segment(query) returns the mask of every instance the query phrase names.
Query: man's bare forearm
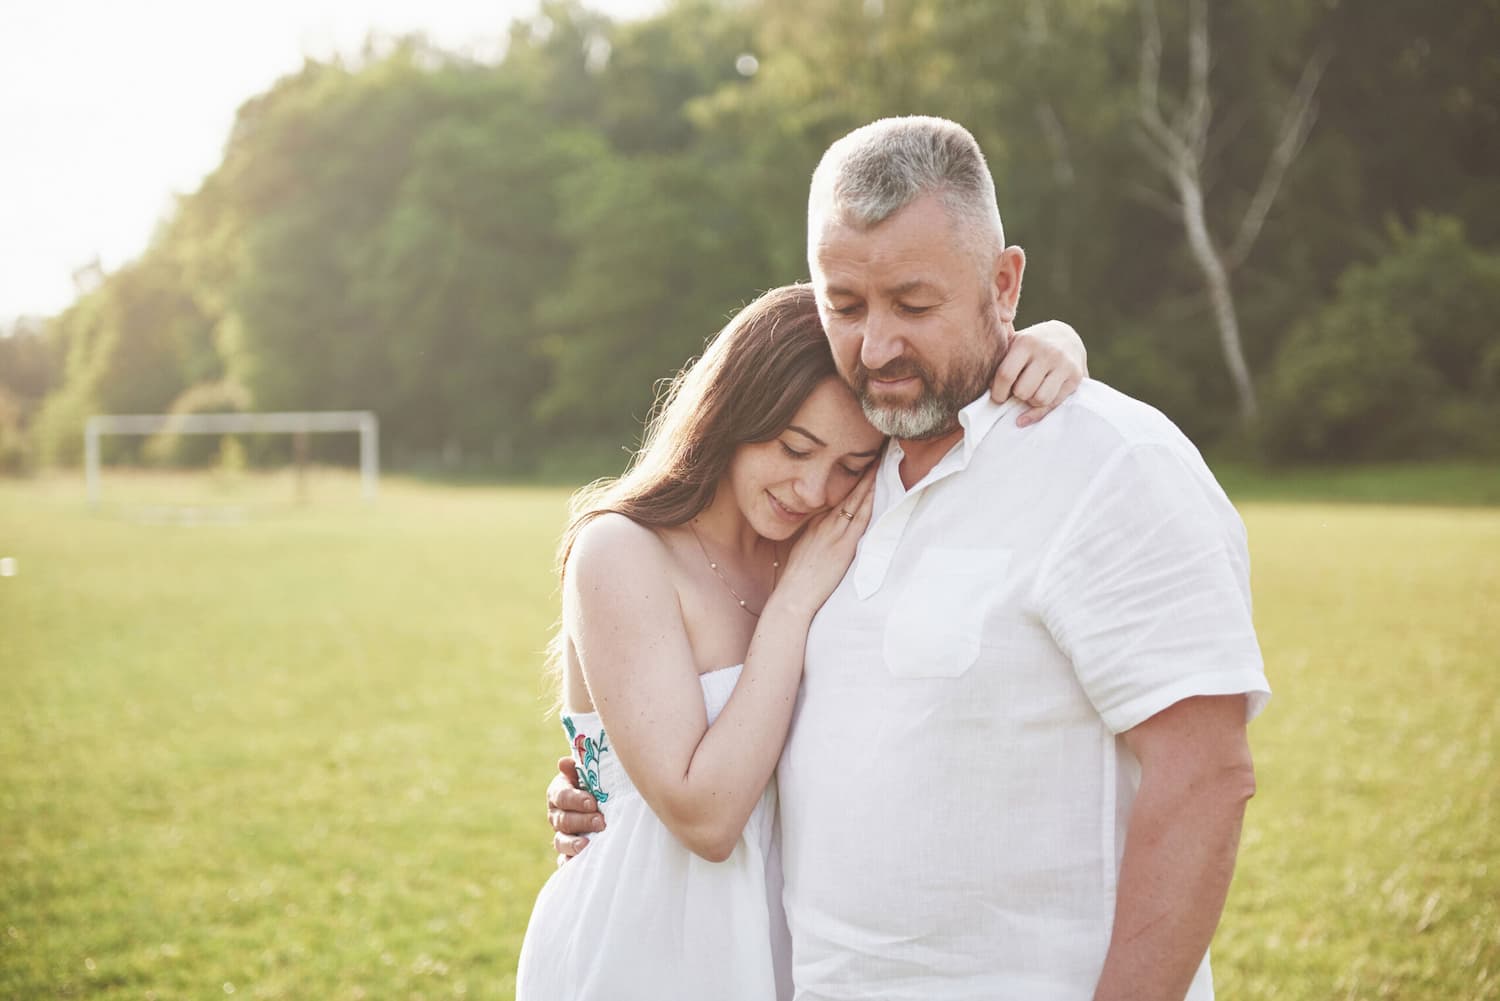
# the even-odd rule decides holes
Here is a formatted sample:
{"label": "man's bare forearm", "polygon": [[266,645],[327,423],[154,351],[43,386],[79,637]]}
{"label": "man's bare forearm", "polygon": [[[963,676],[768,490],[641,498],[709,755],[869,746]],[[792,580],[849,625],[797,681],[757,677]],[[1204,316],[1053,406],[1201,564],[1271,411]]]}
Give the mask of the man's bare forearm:
{"label": "man's bare forearm", "polygon": [[1234,869],[1245,806],[1254,790],[1253,772],[1234,768],[1226,774],[1202,775],[1186,783],[1173,775],[1144,776],[1135,801],[1118,883],[1114,927],[1094,1001],[1182,1001],[1208,948],[1221,915]]}

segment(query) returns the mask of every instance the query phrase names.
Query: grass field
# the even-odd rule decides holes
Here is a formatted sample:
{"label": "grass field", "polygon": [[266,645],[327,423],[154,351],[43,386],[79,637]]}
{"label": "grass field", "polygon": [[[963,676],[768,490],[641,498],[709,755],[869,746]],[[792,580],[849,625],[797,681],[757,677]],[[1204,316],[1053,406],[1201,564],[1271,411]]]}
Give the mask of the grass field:
{"label": "grass field", "polygon": [[[378,505],[360,506],[351,484],[319,480],[310,506],[290,505],[284,484],[214,485],[208,506],[188,518],[170,515],[178,484],[106,480],[107,508],[88,512],[76,481],[0,482],[0,554],[17,562],[0,587],[0,998],[507,998],[531,900],[552,866],[540,795],[564,742],[547,713],[539,662],[554,609],[549,561],[565,498],[561,490],[386,483]],[[1243,504],[1254,551],[1258,622],[1276,698],[1252,731],[1260,780],[1215,958],[1221,998],[1500,998],[1500,509],[1256,501]]]}

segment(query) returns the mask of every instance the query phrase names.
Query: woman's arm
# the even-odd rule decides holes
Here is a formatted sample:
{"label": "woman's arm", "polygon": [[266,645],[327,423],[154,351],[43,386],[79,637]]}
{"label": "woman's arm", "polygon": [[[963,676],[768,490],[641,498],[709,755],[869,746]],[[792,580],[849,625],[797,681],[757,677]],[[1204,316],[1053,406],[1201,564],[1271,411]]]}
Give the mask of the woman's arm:
{"label": "woman's arm", "polygon": [[992,386],[992,398],[999,403],[1013,397],[1027,404],[1029,409],[1018,418],[1017,425],[1021,428],[1040,420],[1077,389],[1082,380],[1088,377],[1086,348],[1076,331],[1067,323],[1057,320],[1048,320],[1016,331],[998,368]]}
{"label": "woman's arm", "polygon": [[564,622],[575,645],[592,700],[621,763],[652,810],[687,848],[714,862],[731,854],[780,757],[800,680],[806,635],[813,615],[841,579],[869,517],[872,477],[867,476],[843,503],[853,520],[832,511],[808,527],[788,558],[787,565],[758,622],[735,690],[712,728],[708,724],[700,683],[672,580],[668,553],[656,534],[618,515],[599,518],[579,536],[565,577]]}

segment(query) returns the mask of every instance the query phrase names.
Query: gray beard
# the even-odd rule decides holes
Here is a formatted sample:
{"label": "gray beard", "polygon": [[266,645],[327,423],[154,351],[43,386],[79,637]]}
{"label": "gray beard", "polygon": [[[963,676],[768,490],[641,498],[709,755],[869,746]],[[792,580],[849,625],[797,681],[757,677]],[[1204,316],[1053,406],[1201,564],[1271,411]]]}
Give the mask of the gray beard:
{"label": "gray beard", "polygon": [[940,436],[956,425],[957,410],[951,408],[929,390],[924,389],[922,397],[908,407],[878,405],[866,395],[861,395],[860,402],[865,417],[880,432],[898,439],[909,440],[922,440]]}
{"label": "gray beard", "polygon": [[940,383],[925,370],[915,371],[922,381],[922,391],[917,400],[908,405],[882,404],[871,397],[868,387],[868,372],[861,372],[861,385],[857,394],[864,415],[876,429],[897,439],[919,441],[942,436],[956,428],[958,412],[988,390],[1003,353],[999,348],[998,319],[987,314],[982,317],[995,346],[992,350],[980,350],[973,356],[958,361],[959,370]]}

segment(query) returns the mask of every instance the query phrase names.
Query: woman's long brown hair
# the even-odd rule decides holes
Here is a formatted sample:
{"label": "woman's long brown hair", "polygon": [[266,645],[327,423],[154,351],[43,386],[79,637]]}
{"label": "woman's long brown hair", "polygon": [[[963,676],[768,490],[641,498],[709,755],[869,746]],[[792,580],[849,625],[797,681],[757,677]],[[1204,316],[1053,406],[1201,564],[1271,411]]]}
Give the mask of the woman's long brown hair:
{"label": "woman's long brown hair", "polygon": [[[710,504],[738,446],[771,440],[789,425],[797,410],[820,383],[838,374],[817,313],[814,293],[810,285],[792,285],[769,290],[738,312],[708,345],[703,355],[665,383],[648,419],[642,445],[623,475],[590,483],[571,498],[569,523],[559,544],[557,565],[560,578],[577,538],[590,521],[606,513],[618,513],[650,528],[684,525]],[[549,652],[549,666],[558,678],[563,670],[566,638],[560,625]]]}
{"label": "woman's long brown hair", "polygon": [[771,440],[784,429],[816,386],[837,373],[817,312],[813,290],[807,285],[793,285],[769,290],[744,308],[712,339],[701,358],[689,364],[664,386],[648,420],[642,446],[622,477],[600,480],[580,490],[571,501],[569,523],[559,546],[558,567],[561,574],[579,533],[594,517],[615,512],[649,527],[669,527],[686,523],[710,504],[738,446]]}

